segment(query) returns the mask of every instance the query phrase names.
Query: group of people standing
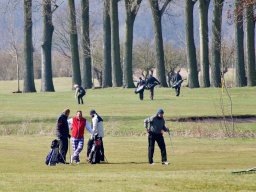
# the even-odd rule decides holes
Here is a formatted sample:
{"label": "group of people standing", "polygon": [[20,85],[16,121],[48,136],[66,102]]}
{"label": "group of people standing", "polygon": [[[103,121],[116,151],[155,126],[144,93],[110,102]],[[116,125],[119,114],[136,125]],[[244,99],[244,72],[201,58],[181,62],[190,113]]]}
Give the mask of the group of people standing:
{"label": "group of people standing", "polygon": [[[154,90],[155,86],[160,84],[159,80],[156,79],[153,75],[154,74],[150,74],[149,77],[144,80],[144,79],[141,78],[143,77],[139,77],[139,81],[137,83],[137,87],[135,91],[136,94],[139,93],[139,97],[141,101],[142,100],[144,99],[144,90],[147,89],[150,91],[150,99],[153,100],[154,98]],[[180,71],[179,69],[175,75],[170,79],[172,79],[172,83],[171,87],[175,89],[176,95],[177,96],[181,95],[180,94],[181,83],[183,82],[181,75],[180,74],[179,75]]]}
{"label": "group of people standing", "polygon": [[[91,124],[87,119],[82,116],[82,111],[77,111],[75,117],[69,118],[70,113],[70,109],[65,109],[60,116],[57,121],[56,130],[56,134],[59,140],[59,152],[62,158],[59,163],[67,164],[66,157],[68,150],[69,144],[69,140],[71,137],[73,152],[70,158],[70,163],[80,164],[80,154],[83,149],[84,145],[84,140],[85,128],[89,132],[91,136],[87,144],[87,160],[89,159],[89,155],[92,149],[93,141],[94,136],[97,135],[101,142],[100,151],[100,161],[104,161],[104,152],[103,139],[104,135],[103,120],[101,116],[99,116],[95,110],[90,110]],[[169,134],[169,129],[165,126],[164,113],[163,109],[159,109],[156,115],[149,117],[144,120],[144,126],[146,129],[148,136],[148,161],[150,165],[154,165],[153,159],[155,142],[157,142],[161,152],[162,160],[162,165],[168,165],[169,163],[167,160],[166,146],[164,141],[163,132],[168,132]],[[71,136],[70,132],[71,129]]]}
{"label": "group of people standing", "polygon": [[[89,155],[92,148],[93,143],[93,139],[96,134],[101,141],[101,155],[100,160],[104,162],[104,152],[103,139],[104,135],[103,120],[97,113],[95,110],[90,110],[91,124],[87,119],[82,116],[82,111],[77,111],[75,117],[69,118],[70,113],[70,109],[65,109],[58,119],[56,127],[56,134],[59,140],[59,152],[63,158],[61,163],[66,163],[66,157],[69,145],[69,140],[71,137],[73,152],[70,158],[71,163],[75,163],[80,164],[80,158],[79,156],[84,146],[84,132],[86,128],[90,134],[90,138],[87,144],[87,159]],[[71,134],[69,133],[71,130]]]}

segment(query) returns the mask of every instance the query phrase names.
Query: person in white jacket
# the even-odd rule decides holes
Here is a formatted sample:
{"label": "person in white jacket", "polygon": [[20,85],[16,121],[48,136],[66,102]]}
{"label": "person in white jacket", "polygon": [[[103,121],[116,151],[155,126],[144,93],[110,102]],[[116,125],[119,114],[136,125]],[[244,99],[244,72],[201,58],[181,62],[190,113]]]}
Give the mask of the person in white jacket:
{"label": "person in white jacket", "polygon": [[103,140],[104,134],[103,119],[97,114],[95,110],[91,110],[90,113],[90,115],[92,119],[92,124],[91,126],[93,134],[92,133],[91,137],[88,142],[87,149],[87,156],[88,158],[93,144],[93,136],[97,134],[98,137],[101,141],[101,146],[100,151],[101,149],[101,155],[100,160],[103,161],[104,161],[104,151]]}

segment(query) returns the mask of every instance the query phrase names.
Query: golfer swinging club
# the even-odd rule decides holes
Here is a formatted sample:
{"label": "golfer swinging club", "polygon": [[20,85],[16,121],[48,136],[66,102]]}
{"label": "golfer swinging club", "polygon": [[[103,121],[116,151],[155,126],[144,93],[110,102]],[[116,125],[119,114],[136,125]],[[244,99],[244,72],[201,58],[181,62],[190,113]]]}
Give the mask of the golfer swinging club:
{"label": "golfer swinging club", "polygon": [[[154,165],[153,158],[155,141],[157,141],[159,147],[161,151],[162,160],[162,164],[165,165],[169,165],[169,161],[168,163],[167,158],[166,148],[162,131],[167,132],[169,132],[169,129],[165,127],[165,121],[163,117],[164,113],[163,109],[159,109],[156,115],[148,118],[144,120],[144,126],[147,130],[148,134],[148,156],[149,164]],[[148,126],[149,123],[149,128]]]}

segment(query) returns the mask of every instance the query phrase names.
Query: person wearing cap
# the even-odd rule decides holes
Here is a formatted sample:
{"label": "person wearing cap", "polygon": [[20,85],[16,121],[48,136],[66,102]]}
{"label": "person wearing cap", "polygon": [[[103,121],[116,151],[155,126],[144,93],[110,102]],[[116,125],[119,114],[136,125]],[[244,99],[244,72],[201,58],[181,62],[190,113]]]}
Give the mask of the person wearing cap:
{"label": "person wearing cap", "polygon": [[69,119],[68,122],[70,128],[72,132],[71,141],[72,141],[73,153],[71,157],[71,164],[74,160],[75,163],[79,164],[80,160],[79,155],[81,152],[83,148],[84,144],[84,133],[85,127],[88,131],[88,132],[92,134],[93,133],[91,127],[90,123],[83,117],[82,116],[82,111],[77,111],[76,116],[72,118]]}
{"label": "person wearing cap", "polygon": [[93,135],[92,133],[91,137],[88,142],[87,147],[87,156],[88,158],[93,144],[93,136],[97,134],[97,137],[100,139],[101,143],[101,149],[100,147],[101,155],[100,160],[103,161],[104,161],[104,149],[103,142],[104,132],[103,121],[102,117],[98,115],[96,111],[94,109],[90,111],[90,115],[92,119],[92,129]]}
{"label": "person wearing cap", "polygon": [[151,73],[146,81],[146,84],[150,92],[150,99],[153,100],[154,98],[154,87],[159,84],[161,83],[154,77],[153,76]]}
{"label": "person wearing cap", "polygon": [[84,96],[86,92],[84,88],[83,87],[78,85],[79,84],[75,84],[74,87],[76,89],[75,92],[75,98],[77,98],[78,102],[79,105],[80,103],[83,104],[83,96]]}
{"label": "person wearing cap", "polygon": [[155,141],[157,142],[159,147],[161,151],[162,163],[164,165],[168,165],[169,163],[167,160],[167,156],[165,143],[164,141],[163,132],[169,132],[169,129],[165,126],[165,122],[164,117],[163,118],[164,113],[163,109],[159,109],[157,112],[157,114],[144,120],[144,126],[146,129],[148,133],[148,157],[149,163],[153,165],[154,164],[153,157],[154,151]]}
{"label": "person wearing cap", "polygon": [[68,122],[67,120],[70,113],[70,109],[65,109],[59,117],[56,124],[56,135],[59,140],[59,151],[61,155],[60,162],[61,163],[66,163],[66,156],[68,149],[68,138],[70,138]]}

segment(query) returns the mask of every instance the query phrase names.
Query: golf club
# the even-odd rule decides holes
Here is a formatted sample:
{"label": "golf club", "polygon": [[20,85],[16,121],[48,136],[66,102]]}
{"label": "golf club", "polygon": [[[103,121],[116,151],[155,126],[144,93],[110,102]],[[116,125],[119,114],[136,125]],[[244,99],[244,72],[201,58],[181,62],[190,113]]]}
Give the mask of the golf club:
{"label": "golf club", "polygon": [[168,133],[170,140],[171,146],[171,150],[172,154],[174,154],[174,150],[172,141],[171,136],[170,130]]}
{"label": "golf club", "polygon": [[69,158],[69,162],[71,165],[71,157],[70,144],[70,138],[68,138],[68,146],[69,156],[70,160]]}
{"label": "golf club", "polygon": [[108,162],[108,161],[104,153],[104,158],[106,162],[107,164]]}

